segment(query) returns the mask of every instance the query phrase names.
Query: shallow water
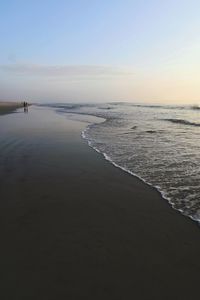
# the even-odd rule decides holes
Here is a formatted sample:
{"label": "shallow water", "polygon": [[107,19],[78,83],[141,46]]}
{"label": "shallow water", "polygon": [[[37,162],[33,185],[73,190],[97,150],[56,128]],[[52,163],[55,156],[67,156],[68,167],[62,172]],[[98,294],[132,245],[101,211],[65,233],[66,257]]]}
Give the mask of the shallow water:
{"label": "shallow water", "polygon": [[139,177],[149,184],[157,188],[162,194],[172,205],[176,209],[195,220],[200,221],[200,158],[199,153],[200,147],[199,132],[200,134],[199,122],[200,110],[195,108],[188,107],[168,106],[138,105],[118,103],[111,103],[107,104],[89,104],[85,105],[55,104],[53,108],[60,112],[77,113],[81,115],[88,114],[103,117],[106,121],[96,124],[89,125],[83,134],[93,148],[105,155],[105,158],[111,161],[117,166]]}
{"label": "shallow water", "polygon": [[46,191],[47,185],[49,193],[53,195],[56,184],[64,180],[66,174],[73,161],[74,155],[80,151],[80,133],[86,125],[83,121],[79,122],[68,121],[65,117],[55,113],[54,109],[38,107],[31,107],[28,114],[23,112],[21,109],[16,113],[5,115],[0,117],[0,199],[12,199],[18,201],[27,197],[22,194],[27,190],[27,194],[29,198],[33,196],[37,193],[37,198],[41,197]]}

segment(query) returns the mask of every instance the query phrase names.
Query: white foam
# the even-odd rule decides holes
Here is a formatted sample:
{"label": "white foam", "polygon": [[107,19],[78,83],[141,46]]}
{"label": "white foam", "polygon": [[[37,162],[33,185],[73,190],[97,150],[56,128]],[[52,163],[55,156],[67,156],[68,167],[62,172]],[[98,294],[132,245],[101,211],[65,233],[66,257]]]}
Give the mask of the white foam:
{"label": "white foam", "polygon": [[[179,209],[175,208],[176,204],[175,204],[178,199],[176,200],[172,194],[172,198],[169,197],[169,193],[167,191],[163,191],[161,187],[157,185],[154,185],[146,181],[145,179],[124,167],[121,166],[114,162],[111,158],[107,153],[101,153],[103,152],[98,149],[99,147],[98,143],[96,147],[95,143],[96,143],[90,136],[87,132],[91,128],[97,124],[106,122],[113,118],[113,113],[111,117],[110,118],[108,113],[104,114],[97,112],[96,113],[93,111],[89,112],[87,108],[87,111],[81,112],[75,111],[71,111],[70,109],[70,112],[66,111],[67,113],[77,115],[83,115],[94,116],[99,119],[95,123],[95,120],[90,119],[90,123],[81,134],[83,139],[87,140],[88,145],[94,149],[97,152],[103,155],[105,159],[111,163],[116,167],[119,168],[127,173],[136,177],[143,181],[146,184],[156,189],[162,196],[165,199],[169,202],[173,209],[178,210],[179,212],[195,221],[200,222],[200,214],[197,212],[196,215],[194,211],[191,212],[192,215],[189,216],[187,212],[187,205],[186,208],[186,212],[183,211],[183,209]],[[180,120],[185,120],[185,117],[180,116]],[[172,186],[169,187],[171,192],[173,188],[173,183],[172,182]],[[171,119],[172,117],[173,116],[169,115],[168,119]],[[185,190],[188,187],[184,187]],[[196,122],[195,119],[194,122]],[[174,189],[176,189],[175,186]],[[184,198],[183,201],[185,200]],[[188,209],[190,208],[189,206]]]}
{"label": "white foam", "polygon": [[185,216],[186,216],[193,220],[194,221],[198,222],[200,226],[200,215],[199,217],[195,216],[185,215],[183,210],[175,208],[175,204],[174,204],[169,196],[167,196],[166,192],[162,191],[160,186],[156,185],[155,186],[150,183],[143,178],[137,174],[122,166],[114,162],[108,154],[100,151],[99,149],[92,145],[92,141],[89,140],[85,134],[93,124],[91,124],[87,126],[85,130],[83,130],[81,134],[83,138],[87,140],[89,146],[95,150],[95,151],[104,156],[105,159],[111,163],[116,167],[133,176],[136,177],[146,184],[157,190],[161,195],[163,199],[167,200],[174,210],[178,211]]}
{"label": "white foam", "polygon": [[[93,115],[98,118],[101,119],[101,122],[93,123],[89,124],[82,132],[81,135],[83,139],[87,140],[88,145],[92,148],[98,153],[103,155],[105,159],[111,163],[116,167],[119,168],[129,174],[136,177],[141,180],[146,184],[154,188],[161,194],[162,198],[168,201],[168,202],[172,207],[174,209],[184,215],[190,218],[195,221],[197,221],[200,225],[200,215],[188,215],[181,209],[174,208],[176,204],[172,202],[172,200],[167,194],[165,191],[163,191],[161,187],[157,185],[153,185],[147,181],[139,175],[122,166],[119,165],[112,160],[110,156],[106,153],[102,153],[97,147],[93,145],[93,142],[90,137],[87,136],[87,132],[91,127],[101,123],[101,124],[110,119],[108,119],[104,117],[104,120],[103,118],[91,113],[92,114],[87,114],[86,112],[86,115]],[[74,114],[78,114],[80,113],[74,112]]]}

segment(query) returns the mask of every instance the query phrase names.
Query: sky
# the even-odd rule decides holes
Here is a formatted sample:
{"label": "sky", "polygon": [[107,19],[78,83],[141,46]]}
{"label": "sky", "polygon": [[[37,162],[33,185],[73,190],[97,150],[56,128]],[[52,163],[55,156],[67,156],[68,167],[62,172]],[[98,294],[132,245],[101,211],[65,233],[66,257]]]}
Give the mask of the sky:
{"label": "sky", "polygon": [[79,0],[0,0],[0,100],[27,100],[31,102],[106,102],[117,101],[173,104],[200,104],[200,1],[193,0]]}

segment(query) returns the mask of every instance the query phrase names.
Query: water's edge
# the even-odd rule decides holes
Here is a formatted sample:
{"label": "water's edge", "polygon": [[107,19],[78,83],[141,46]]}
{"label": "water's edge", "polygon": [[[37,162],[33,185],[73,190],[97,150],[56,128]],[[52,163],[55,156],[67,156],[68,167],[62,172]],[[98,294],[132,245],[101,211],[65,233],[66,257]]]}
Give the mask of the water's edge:
{"label": "water's edge", "polygon": [[[167,201],[173,209],[181,213],[183,216],[188,217],[192,220],[198,223],[198,225],[200,225],[200,221],[189,215],[184,214],[184,212],[182,209],[178,209],[174,207],[174,204],[169,197],[167,197],[166,193],[161,190],[159,186],[155,186],[153,185],[137,174],[121,166],[113,161],[108,154],[100,151],[99,149],[92,145],[92,143],[90,139],[86,136],[86,132],[94,125],[96,125],[96,123],[92,123],[87,126],[86,127],[81,133],[81,137],[85,140],[87,141],[89,147],[90,147],[93,149],[98,153],[102,155],[105,159],[106,160],[114,166],[135,177],[142,181],[142,182],[155,189],[161,194],[161,197]],[[100,117],[97,118],[103,119],[101,123],[109,121],[107,120],[109,119],[104,119]],[[87,114],[90,116],[93,114]]]}

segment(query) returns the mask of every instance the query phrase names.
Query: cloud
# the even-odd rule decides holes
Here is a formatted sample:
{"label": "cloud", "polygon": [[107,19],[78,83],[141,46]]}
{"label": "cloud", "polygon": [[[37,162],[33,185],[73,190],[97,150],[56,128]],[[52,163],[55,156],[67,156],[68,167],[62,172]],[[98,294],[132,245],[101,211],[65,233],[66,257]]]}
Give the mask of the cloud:
{"label": "cloud", "polygon": [[97,78],[106,78],[113,77],[128,76],[133,75],[132,70],[124,67],[101,66],[99,65],[50,65],[28,64],[9,64],[5,65],[0,65],[0,70],[7,73],[12,74],[16,74],[28,76],[50,77],[54,77],[59,78],[57,77],[85,79],[90,78],[88,79]]}

